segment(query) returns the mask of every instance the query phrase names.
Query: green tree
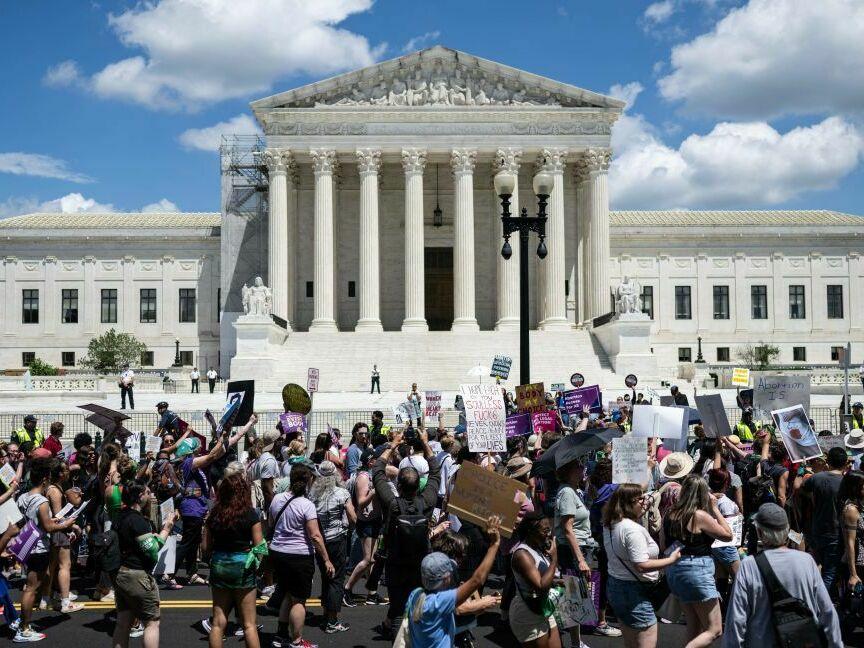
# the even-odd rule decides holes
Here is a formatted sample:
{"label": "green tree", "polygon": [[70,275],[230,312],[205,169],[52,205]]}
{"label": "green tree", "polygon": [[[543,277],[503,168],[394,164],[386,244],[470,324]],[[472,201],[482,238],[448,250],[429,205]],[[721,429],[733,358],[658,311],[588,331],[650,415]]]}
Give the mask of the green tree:
{"label": "green tree", "polygon": [[146,345],[138,340],[133,334],[118,332],[113,327],[100,336],[92,339],[88,346],[88,352],[85,358],[81,360],[81,365],[102,372],[116,372],[126,363],[136,367],[140,362],[140,358],[147,349]]}
{"label": "green tree", "polygon": [[59,373],[58,368],[53,366],[37,357],[28,366],[31,376],[55,376]]}
{"label": "green tree", "polygon": [[761,342],[757,345],[748,344],[738,349],[737,354],[738,358],[751,369],[760,370],[765,368],[772,364],[780,354],[780,349],[776,346]]}

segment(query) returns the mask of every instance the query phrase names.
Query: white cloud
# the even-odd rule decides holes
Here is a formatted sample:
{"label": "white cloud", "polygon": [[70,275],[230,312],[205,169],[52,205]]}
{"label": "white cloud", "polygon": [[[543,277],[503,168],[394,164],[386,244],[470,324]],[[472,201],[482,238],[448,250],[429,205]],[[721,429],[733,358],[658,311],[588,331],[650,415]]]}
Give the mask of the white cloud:
{"label": "white cloud", "polygon": [[15,175],[21,175],[60,179],[77,183],[88,183],[94,181],[89,177],[83,174],[72,171],[67,162],[47,155],[19,152],[0,153],[0,173],[7,173]]}
{"label": "white cloud", "polygon": [[[140,3],[118,15],[110,14],[108,21],[123,45],[140,53],[109,64],[86,80],[87,86],[100,97],[124,100],[155,109],[184,109],[192,111],[212,102],[268,91],[277,80],[292,74],[322,75],[372,64],[384,51],[386,44],[373,48],[365,37],[337,26],[349,16],[369,10],[374,0],[316,0],[312,2],[268,0],[153,0]],[[62,73],[56,71],[52,77],[69,79],[68,65]]]}
{"label": "white cloud", "polygon": [[812,126],[796,128],[781,134],[765,122],[719,123],[706,135],[693,134],[686,138],[677,149],[665,144],[651,125],[640,115],[625,115],[615,127],[613,138],[616,156],[610,171],[613,204],[616,209],[707,208],[755,207],[781,204],[810,191],[832,189],[844,177],[855,169],[864,154],[864,135],[846,120],[834,116]]}
{"label": "white cloud", "polygon": [[626,104],[625,110],[632,107],[639,95],[645,89],[640,82],[630,82],[626,84],[613,84],[609,89],[608,94],[614,98],[624,101]]}
{"label": "white cloud", "polygon": [[246,114],[240,114],[228,120],[220,122],[209,127],[185,130],[179,137],[180,143],[186,148],[213,152],[218,151],[222,135],[241,135],[262,134],[256,121],[250,116]]}
{"label": "white cloud", "polygon": [[653,26],[664,22],[672,16],[676,9],[675,4],[673,0],[662,0],[653,3],[648,6],[643,14],[643,18],[647,26]]}
{"label": "white cloud", "polygon": [[864,111],[864,3],[859,0],[751,0],[747,5],[731,11],[707,33],[672,49],[671,72],[659,80],[660,93],[669,101],[681,101],[687,111],[738,119],[770,119],[786,114],[832,114]]}
{"label": "white cloud", "polygon": [[412,38],[406,43],[402,49],[402,53],[410,53],[423,48],[439,39],[440,35],[440,31],[434,30]]}
{"label": "white cloud", "polygon": [[43,83],[48,86],[53,87],[62,87],[74,85],[81,81],[81,73],[78,64],[73,60],[67,60],[49,68],[43,78]]}
{"label": "white cloud", "polygon": [[156,202],[143,206],[140,211],[143,213],[172,213],[181,211],[177,205],[171,201],[165,198],[163,198]]}
{"label": "white cloud", "polygon": [[100,203],[94,199],[86,198],[80,193],[74,192],[53,200],[41,202],[33,197],[11,197],[0,204],[0,218],[4,218],[22,214],[41,212],[76,213],[83,212],[110,212],[115,210],[113,205]]}

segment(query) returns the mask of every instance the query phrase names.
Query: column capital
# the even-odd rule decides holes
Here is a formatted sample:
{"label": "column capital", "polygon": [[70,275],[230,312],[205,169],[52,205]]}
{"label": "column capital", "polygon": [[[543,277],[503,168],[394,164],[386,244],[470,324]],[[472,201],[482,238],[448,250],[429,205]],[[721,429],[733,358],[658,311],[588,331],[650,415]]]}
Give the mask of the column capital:
{"label": "column capital", "polygon": [[587,181],[590,177],[589,165],[585,157],[580,157],[573,163],[573,173],[574,181],[577,185]]}
{"label": "column capital", "polygon": [[361,177],[368,175],[376,175],[380,172],[381,164],[381,149],[364,148],[362,149],[357,148],[356,153],[358,171]]}
{"label": "column capital", "polygon": [[457,175],[466,174],[472,174],[475,167],[476,157],[477,150],[473,149],[452,149],[450,161],[453,173]]}
{"label": "column capital", "polygon": [[316,176],[323,174],[333,174],[337,171],[338,162],[335,150],[329,149],[310,149],[310,156],[312,160],[313,171]]}
{"label": "column capital", "polygon": [[513,147],[497,149],[492,165],[493,174],[503,170],[508,171],[514,174],[518,174],[519,168],[521,163],[522,149]]}
{"label": "column capital", "polygon": [[538,154],[536,163],[537,173],[542,169],[550,173],[563,173],[566,162],[566,158],[568,154],[568,149],[564,148],[543,148]]}
{"label": "column capital", "polygon": [[268,148],[263,151],[263,162],[267,165],[270,176],[281,175],[287,174],[294,163],[292,154],[289,149]]}
{"label": "column capital", "polygon": [[612,155],[611,149],[607,148],[594,148],[586,150],[584,157],[587,167],[589,173],[605,173],[608,171]]}
{"label": "column capital", "polygon": [[411,148],[413,149],[402,149],[402,162],[403,168],[406,174],[422,174],[426,164],[426,149]]}

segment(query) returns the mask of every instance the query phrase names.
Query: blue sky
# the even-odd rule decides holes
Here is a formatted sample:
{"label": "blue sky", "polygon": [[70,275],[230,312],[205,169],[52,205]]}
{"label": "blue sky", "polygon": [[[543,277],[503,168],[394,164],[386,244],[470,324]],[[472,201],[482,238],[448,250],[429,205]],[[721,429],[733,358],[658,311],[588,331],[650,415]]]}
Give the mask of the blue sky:
{"label": "blue sky", "polygon": [[219,206],[218,158],[212,147],[220,131],[250,130],[248,101],[431,44],[441,44],[572,84],[627,99],[631,103],[612,136],[616,154],[609,184],[614,208],[811,208],[863,213],[864,188],[864,4],[858,0],[658,0],[578,0],[405,2],[397,0],[153,0],[149,3],[5,0],[0,3],[0,52],[6,101],[0,105],[0,217],[37,210],[217,210]]}

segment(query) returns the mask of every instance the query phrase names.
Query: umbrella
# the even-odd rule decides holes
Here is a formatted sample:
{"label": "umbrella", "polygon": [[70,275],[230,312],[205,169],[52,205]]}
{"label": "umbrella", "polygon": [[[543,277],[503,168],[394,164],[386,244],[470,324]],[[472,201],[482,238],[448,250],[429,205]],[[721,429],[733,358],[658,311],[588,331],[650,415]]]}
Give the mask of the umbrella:
{"label": "umbrella", "polygon": [[471,376],[477,376],[480,378],[480,382],[482,382],[482,376],[489,376],[491,371],[490,368],[483,366],[478,363],[478,364],[470,369],[467,374]]}
{"label": "umbrella", "polygon": [[85,404],[77,407],[93,413],[84,419],[104,432],[103,442],[108,443],[113,442],[115,438],[124,439],[132,433],[122,425],[122,421],[131,419],[128,415],[106,407],[94,404]]}
{"label": "umbrella", "polygon": [[615,438],[623,436],[624,432],[619,427],[610,427],[608,428],[587,430],[566,436],[551,447],[532,465],[531,476],[540,476],[552,473],[557,469],[583,456],[601,448]]}

